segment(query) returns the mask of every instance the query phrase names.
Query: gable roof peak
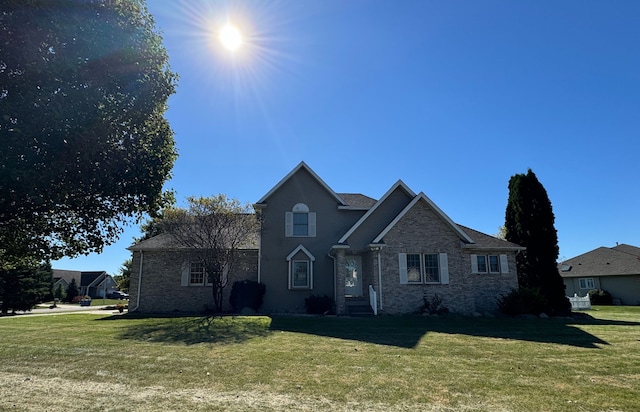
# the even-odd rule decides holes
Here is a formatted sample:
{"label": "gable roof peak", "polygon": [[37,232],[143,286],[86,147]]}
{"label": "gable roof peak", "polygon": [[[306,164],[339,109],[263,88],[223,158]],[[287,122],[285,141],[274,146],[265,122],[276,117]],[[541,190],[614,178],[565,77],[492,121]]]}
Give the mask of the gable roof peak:
{"label": "gable roof peak", "polygon": [[372,243],[379,243],[384,237],[396,224],[402,218],[420,201],[424,201],[458,236],[461,240],[468,244],[474,244],[475,242],[434,203],[424,192],[421,192],[413,198],[413,199],[394,219],[373,241]]}
{"label": "gable roof peak", "polygon": [[342,244],[346,242],[349,237],[374,213],[376,209],[386,201],[395,191],[399,189],[403,191],[407,194],[410,199],[416,196],[414,192],[400,179],[390,187],[390,188],[358,221],[339,239],[338,244]]}
{"label": "gable roof peak", "polygon": [[264,207],[266,202],[269,197],[281,187],[294,175],[302,169],[306,170],[339,204],[341,206],[348,206],[341,197],[337,195],[335,191],[328,186],[304,161],[302,161],[292,170],[263,196],[255,205],[257,208],[259,204],[262,207]]}

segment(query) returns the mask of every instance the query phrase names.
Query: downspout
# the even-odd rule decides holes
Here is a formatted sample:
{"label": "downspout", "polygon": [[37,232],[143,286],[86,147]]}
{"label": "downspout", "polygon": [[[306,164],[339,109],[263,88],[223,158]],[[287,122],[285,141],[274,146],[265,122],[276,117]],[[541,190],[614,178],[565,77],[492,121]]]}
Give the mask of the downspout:
{"label": "downspout", "polygon": [[381,259],[380,250],[377,251],[378,271],[378,281],[379,281],[378,285],[379,305],[379,310],[382,311],[383,309],[382,288],[382,278],[381,263]]}
{"label": "downspout", "polygon": [[258,248],[258,264],[257,268],[258,272],[257,277],[257,282],[260,283],[261,283],[261,240],[261,235],[260,238]]}
{"label": "downspout", "polygon": [[337,298],[337,286],[336,269],[336,265],[337,265],[336,261],[336,257],[332,256],[330,252],[331,252],[330,250],[327,254],[327,256],[331,258],[333,261],[333,268],[334,288],[334,303]]}
{"label": "downspout", "polygon": [[143,252],[141,249],[140,254],[140,262],[139,273],[138,286],[136,302],[136,307],[133,309],[128,312],[131,312],[135,311],[139,308],[141,285],[141,281],[143,266]]}

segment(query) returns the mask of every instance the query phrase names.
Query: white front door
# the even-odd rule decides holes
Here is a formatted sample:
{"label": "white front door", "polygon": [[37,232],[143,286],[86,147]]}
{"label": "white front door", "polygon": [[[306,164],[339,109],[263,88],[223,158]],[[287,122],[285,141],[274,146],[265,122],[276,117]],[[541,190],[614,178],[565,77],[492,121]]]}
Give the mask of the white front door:
{"label": "white front door", "polygon": [[362,296],[362,281],[361,256],[347,256],[346,261],[345,291],[345,296],[352,297]]}

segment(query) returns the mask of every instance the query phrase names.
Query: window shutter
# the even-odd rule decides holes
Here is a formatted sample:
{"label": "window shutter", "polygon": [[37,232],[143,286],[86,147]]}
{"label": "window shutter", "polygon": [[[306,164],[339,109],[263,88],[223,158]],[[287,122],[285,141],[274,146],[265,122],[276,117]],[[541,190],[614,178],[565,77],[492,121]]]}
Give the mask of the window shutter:
{"label": "window shutter", "polygon": [[293,212],[286,212],[285,215],[285,236],[288,237],[292,237],[293,235]]}
{"label": "window shutter", "polygon": [[406,253],[399,253],[399,268],[400,280],[400,284],[408,284],[407,275],[407,264]]}
{"label": "window shutter", "polygon": [[478,273],[478,266],[477,255],[473,254],[470,255],[471,259],[471,263],[472,273]]}
{"label": "window shutter", "polygon": [[440,276],[440,280],[441,284],[449,284],[448,258],[447,254],[445,253],[440,253],[439,256]]}
{"label": "window shutter", "polygon": [[190,270],[190,262],[185,260],[182,264],[181,273],[181,286],[188,286],[189,284]]}
{"label": "window shutter", "polygon": [[308,236],[311,237],[316,237],[316,212],[309,212],[308,215]]}
{"label": "window shutter", "polygon": [[500,257],[500,262],[501,272],[502,274],[506,274],[509,273],[508,256],[504,254],[501,254]]}

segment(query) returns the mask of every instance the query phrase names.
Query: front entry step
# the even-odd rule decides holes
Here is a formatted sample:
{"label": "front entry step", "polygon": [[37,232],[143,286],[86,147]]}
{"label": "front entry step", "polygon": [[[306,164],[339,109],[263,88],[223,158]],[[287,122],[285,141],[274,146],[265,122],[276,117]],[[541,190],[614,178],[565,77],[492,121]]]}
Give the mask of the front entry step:
{"label": "front entry step", "polygon": [[374,316],[373,310],[366,299],[360,298],[346,298],[346,309],[348,316],[357,317],[367,317]]}

